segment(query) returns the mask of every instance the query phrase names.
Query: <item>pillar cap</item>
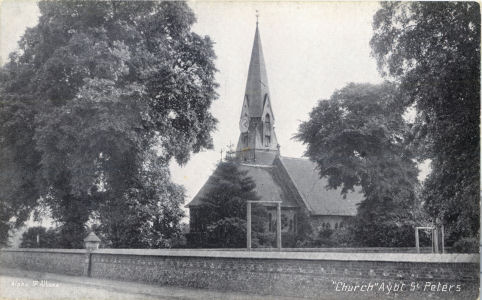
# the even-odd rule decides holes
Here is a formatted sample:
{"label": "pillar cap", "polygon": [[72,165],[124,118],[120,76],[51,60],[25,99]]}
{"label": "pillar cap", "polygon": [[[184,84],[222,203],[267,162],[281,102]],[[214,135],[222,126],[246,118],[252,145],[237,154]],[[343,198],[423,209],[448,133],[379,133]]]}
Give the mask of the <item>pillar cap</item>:
{"label": "pillar cap", "polygon": [[84,242],[101,242],[100,238],[93,232],[93,231],[88,234],[88,235],[84,240]]}

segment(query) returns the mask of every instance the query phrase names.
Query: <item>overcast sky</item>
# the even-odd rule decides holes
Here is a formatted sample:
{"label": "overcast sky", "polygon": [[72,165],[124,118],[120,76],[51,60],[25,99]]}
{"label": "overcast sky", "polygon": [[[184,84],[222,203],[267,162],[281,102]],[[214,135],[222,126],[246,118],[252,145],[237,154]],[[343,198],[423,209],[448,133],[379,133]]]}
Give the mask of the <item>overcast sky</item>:
{"label": "overcast sky", "polygon": [[[191,200],[213,171],[216,163],[220,158],[220,150],[230,143],[236,144],[239,133],[238,123],[241,110],[256,22],[256,10],[259,10],[259,26],[267,70],[272,103],[275,119],[275,128],[283,156],[302,157],[305,147],[292,139],[301,121],[307,120],[309,112],[316,104],[319,99],[327,98],[336,90],[351,82],[364,82],[377,83],[382,81],[376,69],[376,62],[370,55],[369,41],[372,34],[371,24],[373,15],[379,6],[377,2],[212,2],[196,1],[190,3],[197,16],[198,22],[194,27],[194,31],[202,35],[208,35],[215,41],[216,65],[219,71],[217,75],[219,99],[212,105],[212,112],[219,122],[217,131],[213,133],[215,149],[193,155],[188,164],[180,168],[174,162],[171,167],[174,181],[185,186],[187,190],[186,204]],[[35,26],[38,19],[38,9],[35,2],[6,0],[0,3],[0,59],[2,64],[8,58],[8,54],[16,48],[16,43],[27,27]]]}

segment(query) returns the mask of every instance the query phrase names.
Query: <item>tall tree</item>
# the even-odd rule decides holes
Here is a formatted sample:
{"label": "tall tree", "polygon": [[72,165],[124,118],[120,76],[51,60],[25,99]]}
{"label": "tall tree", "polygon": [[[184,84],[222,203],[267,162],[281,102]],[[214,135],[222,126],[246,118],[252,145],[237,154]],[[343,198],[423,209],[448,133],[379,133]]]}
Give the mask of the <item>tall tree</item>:
{"label": "tall tree", "polygon": [[[216,96],[214,56],[211,39],[194,34],[190,29],[196,20],[193,13],[185,2],[80,1],[57,2],[41,1],[39,5],[41,15],[37,26],[26,31],[19,44],[19,51],[11,55],[9,63],[2,69],[0,85],[1,98],[0,115],[3,121],[0,141],[2,156],[13,157],[12,164],[1,163],[2,174],[14,173],[19,182],[15,185],[29,187],[21,192],[17,189],[10,191],[7,178],[1,178],[2,203],[1,220],[8,227],[15,221],[20,223],[40,198],[48,204],[54,217],[62,224],[66,242],[69,234],[79,239],[85,231],[85,223],[93,213],[106,207],[105,202],[126,200],[133,189],[146,186],[145,165],[155,148],[160,163],[166,165],[173,157],[180,163],[186,163],[190,154],[212,146],[211,134],[217,122],[208,110]],[[164,176],[161,183],[171,186],[168,172],[159,172],[156,176]],[[80,246],[73,242],[67,242],[66,247]]]}
{"label": "tall tree", "polygon": [[183,203],[185,194],[184,188],[171,182],[169,170],[153,153],[147,161],[140,173],[136,184],[132,186],[122,195],[123,199],[114,199],[108,196],[107,201],[101,202],[96,221],[99,225],[98,229],[101,233],[102,239],[106,241],[105,246],[112,248],[163,248],[177,246],[175,242],[181,235],[180,221],[185,214],[180,207]]}
{"label": "tall tree", "polygon": [[310,119],[300,125],[298,133],[295,137],[307,145],[306,156],[317,163],[320,177],[328,177],[328,188],[342,188],[342,193],[346,193],[360,186],[365,198],[358,207],[357,222],[357,237],[363,246],[396,246],[405,244],[412,241],[401,235],[413,219],[412,213],[416,206],[415,187],[417,183],[417,169],[411,154],[404,145],[407,138],[408,128],[402,116],[404,108],[400,100],[400,96],[395,85],[388,83],[377,85],[352,83],[335,92],[328,100],[321,100],[310,114]]}
{"label": "tall tree", "polygon": [[373,22],[374,34],[371,41],[372,53],[377,60],[381,73],[400,82],[402,91],[406,96],[406,106],[413,105],[417,111],[417,118],[414,128],[415,138],[412,144],[419,149],[419,159],[431,159],[432,172],[425,181],[424,192],[425,206],[433,219],[440,218],[449,230],[449,244],[460,238],[473,238],[474,243],[478,243],[479,227],[479,213],[480,121],[480,5],[476,2],[382,2],[380,10],[375,14]]}

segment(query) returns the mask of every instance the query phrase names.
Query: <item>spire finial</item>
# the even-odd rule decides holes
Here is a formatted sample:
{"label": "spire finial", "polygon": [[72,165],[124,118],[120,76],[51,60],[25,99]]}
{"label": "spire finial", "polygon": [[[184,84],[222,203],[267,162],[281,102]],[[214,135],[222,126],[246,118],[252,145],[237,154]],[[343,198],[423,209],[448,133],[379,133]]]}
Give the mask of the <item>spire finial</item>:
{"label": "spire finial", "polygon": [[260,11],[256,10],[256,25],[258,28],[258,24],[259,12]]}

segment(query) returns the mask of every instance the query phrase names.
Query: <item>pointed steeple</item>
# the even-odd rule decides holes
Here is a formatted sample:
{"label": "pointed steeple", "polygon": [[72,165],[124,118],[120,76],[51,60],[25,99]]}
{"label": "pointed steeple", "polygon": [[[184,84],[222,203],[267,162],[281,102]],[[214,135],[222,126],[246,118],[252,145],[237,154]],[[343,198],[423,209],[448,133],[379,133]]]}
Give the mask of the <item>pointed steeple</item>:
{"label": "pointed steeple", "polygon": [[264,58],[261,42],[259,30],[257,21],[255,34],[249,67],[245,95],[247,99],[247,103],[250,117],[261,117],[265,102],[269,96],[268,80],[267,75]]}
{"label": "pointed steeple", "polygon": [[238,159],[245,162],[260,164],[271,164],[279,153],[279,148],[274,127],[274,118],[270,100],[267,75],[258,24],[257,22],[250,62],[249,67],[245,93],[240,119],[240,134],[236,151]]}

